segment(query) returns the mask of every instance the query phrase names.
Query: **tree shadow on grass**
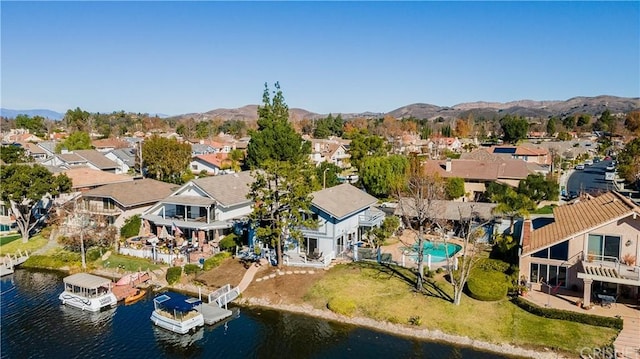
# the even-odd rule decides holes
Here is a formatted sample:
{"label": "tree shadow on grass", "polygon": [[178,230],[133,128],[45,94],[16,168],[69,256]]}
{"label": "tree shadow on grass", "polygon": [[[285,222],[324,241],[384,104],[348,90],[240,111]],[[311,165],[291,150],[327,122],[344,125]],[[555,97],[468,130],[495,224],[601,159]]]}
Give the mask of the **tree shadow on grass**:
{"label": "tree shadow on grass", "polygon": [[[379,264],[376,262],[359,262],[358,265],[362,268],[372,269],[376,271],[376,278],[388,279],[395,278],[393,277],[400,279],[406,283],[412,290],[416,291],[415,286],[417,273],[414,271],[406,268],[384,263]],[[452,302],[453,302],[453,298],[438,286],[436,282],[427,278],[423,278],[423,289],[421,293],[425,295],[446,300]]]}

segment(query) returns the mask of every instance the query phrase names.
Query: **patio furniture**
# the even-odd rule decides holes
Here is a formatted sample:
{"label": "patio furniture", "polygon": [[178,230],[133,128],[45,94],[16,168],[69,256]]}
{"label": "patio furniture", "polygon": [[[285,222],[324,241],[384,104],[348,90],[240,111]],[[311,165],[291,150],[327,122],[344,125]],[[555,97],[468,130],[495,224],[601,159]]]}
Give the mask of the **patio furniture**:
{"label": "patio furniture", "polygon": [[612,296],[603,294],[599,294],[596,296],[600,299],[601,303],[601,306],[604,307],[611,308],[612,304],[615,304],[617,300],[617,297]]}

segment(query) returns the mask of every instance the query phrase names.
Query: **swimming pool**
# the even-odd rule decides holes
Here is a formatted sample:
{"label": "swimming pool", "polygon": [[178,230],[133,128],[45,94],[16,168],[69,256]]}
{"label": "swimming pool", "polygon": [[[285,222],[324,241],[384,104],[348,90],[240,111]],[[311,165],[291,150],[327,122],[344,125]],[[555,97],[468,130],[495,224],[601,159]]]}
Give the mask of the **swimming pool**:
{"label": "swimming pool", "polygon": [[[425,263],[427,259],[426,255],[431,254],[431,263],[441,262],[446,260],[447,254],[450,259],[452,257],[462,249],[460,245],[452,243],[445,244],[440,242],[425,241],[423,244],[423,254]],[[417,244],[411,248],[407,248],[411,254],[409,255],[412,259],[417,261],[417,252],[418,248]]]}

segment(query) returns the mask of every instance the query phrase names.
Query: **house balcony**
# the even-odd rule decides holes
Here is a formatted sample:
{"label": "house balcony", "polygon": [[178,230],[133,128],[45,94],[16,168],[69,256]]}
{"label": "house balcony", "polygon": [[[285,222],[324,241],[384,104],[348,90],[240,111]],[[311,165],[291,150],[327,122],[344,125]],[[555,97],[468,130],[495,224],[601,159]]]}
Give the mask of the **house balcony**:
{"label": "house balcony", "polygon": [[385,216],[385,213],[377,209],[370,209],[359,215],[358,222],[360,227],[369,227],[380,226]]}
{"label": "house balcony", "polygon": [[622,263],[616,258],[612,257],[600,256],[597,259],[590,256],[581,262],[583,270],[578,272],[578,278],[587,279],[591,279],[597,281],[627,285],[640,286],[640,265],[629,265]]}

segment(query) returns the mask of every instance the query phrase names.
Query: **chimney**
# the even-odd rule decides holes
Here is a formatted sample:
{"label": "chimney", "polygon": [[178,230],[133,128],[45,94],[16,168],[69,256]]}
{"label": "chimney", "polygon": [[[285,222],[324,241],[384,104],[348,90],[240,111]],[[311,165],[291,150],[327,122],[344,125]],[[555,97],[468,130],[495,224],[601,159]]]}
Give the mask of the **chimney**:
{"label": "chimney", "polygon": [[452,166],[452,162],[450,158],[447,158],[446,162],[445,167],[446,172],[451,172]]}
{"label": "chimney", "polygon": [[532,222],[531,219],[525,219],[523,223],[522,230],[521,242],[521,246],[524,251],[528,250],[531,243]]}

